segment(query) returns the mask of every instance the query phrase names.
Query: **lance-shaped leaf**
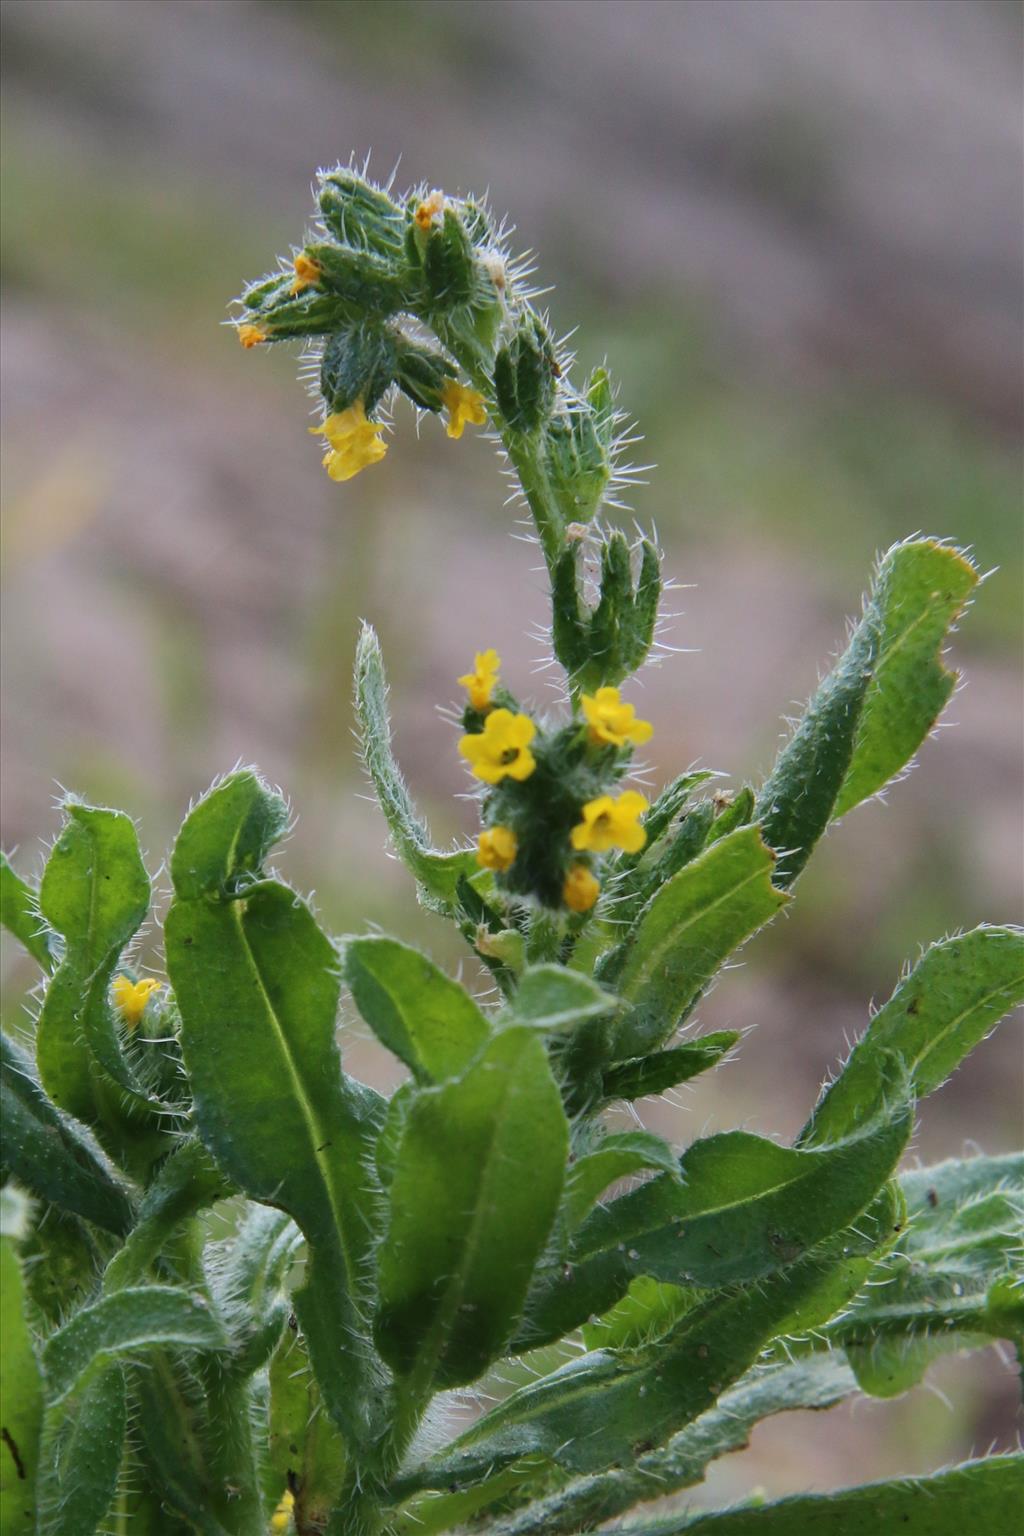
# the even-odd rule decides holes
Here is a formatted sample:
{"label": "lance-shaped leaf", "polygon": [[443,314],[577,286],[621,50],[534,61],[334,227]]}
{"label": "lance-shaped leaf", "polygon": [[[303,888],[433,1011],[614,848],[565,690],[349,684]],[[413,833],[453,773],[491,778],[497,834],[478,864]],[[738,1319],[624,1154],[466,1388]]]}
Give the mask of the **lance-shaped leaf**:
{"label": "lance-shaped leaf", "polygon": [[873,675],[860,716],[853,755],[833,812],[837,818],[879,790],[910,762],[954,691],[958,676],[943,665],[942,648],[948,632],[968,602],[979,578],[977,569],[964,552],[935,540],[915,540],[896,545],[881,562],[871,598],[880,615],[881,629]]}
{"label": "lance-shaped leaf", "polygon": [[47,1411],[40,1468],[37,1536],[94,1536],[113,1500],[121,1467],[127,1422],[126,1388],[121,1363],[114,1360],[90,1373],[79,1394]]}
{"label": "lance-shaped leaf", "polygon": [[47,863],[39,893],[40,910],[51,927],[65,937],[65,955],[49,983],[38,1023],[36,1050],[41,1078],[55,1105],[87,1123],[115,1126],[124,1118],[111,1087],[99,1080],[98,1065],[132,1104],[146,1112],[151,1104],[124,1055],[108,996],[110,982],[121,952],[144,920],[149,906],[150,886],[131,819],[121,813],[71,802],[65,805],[66,821]]}
{"label": "lance-shaped leaf", "polygon": [[28,1233],[29,1211],[27,1198],[10,1184],[0,1191],[0,1336],[4,1342],[0,1358],[0,1400],[3,1406],[2,1443],[0,1447],[0,1536],[31,1536],[35,1529],[36,1484],[43,1410],[42,1378],[26,1316],[25,1291],[16,1245]]}
{"label": "lance-shaped leaf", "polygon": [[520,1023],[548,1033],[565,1033],[613,1014],[620,1006],[618,999],[590,979],[560,965],[549,963],[530,967],[523,974],[513,997],[506,1006],[501,1016],[502,1023]]}
{"label": "lance-shaped leaf", "polygon": [[456,891],[460,880],[480,875],[479,867],[473,850],[445,853],[432,849],[428,830],[416,810],[392,751],[390,721],[387,706],[387,683],[378,639],[372,628],[364,624],[358,641],[355,670],[355,701],[356,715],[364,761],[396,850],[417,881],[423,904],[447,915],[457,915]]}
{"label": "lance-shaped leaf", "polygon": [[502,1349],[518,1317],[535,1264],[552,1228],[563,1181],[569,1131],[542,1042],[530,1028],[516,1027],[501,1032],[460,1079],[419,1093],[411,1103],[391,1185],[389,1225],[380,1256],[381,1303],[376,1332],[381,1351],[394,1368],[422,1385],[456,1385],[475,1380]]}
{"label": "lance-shaped leaf", "polygon": [[4,1159],[12,1174],[37,1195],[119,1236],[127,1231],[135,1219],[130,1191],[122,1184],[88,1132],[52,1104],[37,1081],[31,1057],[5,1035],[0,1035],[0,1107],[4,1130]]}
{"label": "lance-shaped leaf", "polygon": [[[180,1355],[176,1357],[169,1351],[152,1350],[131,1373],[133,1427],[139,1441],[138,1450],[148,1484],[158,1496],[169,1530],[176,1532],[175,1515],[187,1523],[183,1529],[205,1536],[233,1536],[254,1531],[254,1520],[238,1521],[240,1501],[235,1490],[216,1478],[211,1467],[211,1450],[223,1441],[223,1427],[212,1418],[210,1402],[205,1398],[202,1384]],[[255,1529],[265,1530],[265,1521]]]}
{"label": "lance-shaped leaf", "polygon": [[452,1077],[463,1071],[490,1035],[487,1021],[470,995],[419,951],[390,938],[374,936],[346,941],[344,952],[344,976],[362,1016],[380,1040],[409,1067],[418,1081],[427,1083]]}
{"label": "lance-shaped leaf", "polygon": [[795,1308],[821,1293],[823,1283],[859,1239],[845,1232],[804,1260],[753,1285],[710,1293],[707,1301],[687,1312],[674,1328],[648,1346],[620,1352],[608,1350],[591,1352],[516,1392],[481,1419],[437,1457],[398,1480],[397,1491],[403,1495],[424,1487],[456,1488],[484,1475],[492,1475],[522,1456],[541,1454],[571,1472],[595,1472],[654,1449],[710,1408],[729,1385],[745,1373]]}
{"label": "lance-shaped leaf", "polygon": [[788,1411],[828,1408],[858,1390],[855,1377],[839,1354],[822,1354],[748,1373],[713,1406],[685,1429],[670,1438],[663,1447],[640,1455],[633,1465],[575,1479],[558,1491],[494,1525],[493,1536],[552,1536],[592,1528],[641,1503],[700,1483],[711,1461],[748,1445],[751,1431],[764,1418]]}
{"label": "lance-shaped leaf", "polygon": [[843,1344],[864,1390],[876,1396],[894,1396],[915,1384],[939,1354],[1004,1337],[1017,1344],[1024,1342],[1024,1288],[1011,1288],[1018,1271],[1024,1207],[1024,1153],[950,1161],[904,1174],[900,1182],[907,1203],[908,1225],[884,1264],[879,1264],[849,1308],[824,1331],[828,1342]]}
{"label": "lance-shaped leaf", "polygon": [[942,666],[939,654],[944,638],[977,581],[977,572],[961,552],[931,540],[914,540],[894,547],[880,565],[862,616],[838,662],[817,689],[757,798],[755,813],[769,845],[780,853],[775,882],[784,887],[796,878],[829,823],[878,790],[907,765],[930,730],[955,685],[956,677]]}
{"label": "lance-shaped leaf", "polygon": [[912,1124],[912,1104],[898,1079],[868,1125],[847,1139],[811,1153],[784,1147],[744,1132],[725,1133],[694,1143],[681,1160],[682,1181],[661,1176],[594,1212],[575,1235],[566,1266],[552,1267],[531,1291],[521,1344],[532,1347],[561,1335],[612,1306],[626,1292],[633,1277],[646,1276],[675,1285],[707,1287],[752,1280],[790,1265],[829,1235],[847,1226],[870,1202],[888,1178],[905,1147]]}
{"label": "lance-shaped leaf", "polygon": [[303,1241],[297,1226],[281,1212],[267,1206],[250,1206],[236,1234],[208,1251],[208,1270],[214,1302],[229,1323],[234,1345],[227,1373],[239,1379],[247,1378],[265,1365],[276,1348],[291,1311],[287,1284],[289,1272]]}
{"label": "lance-shaped leaf", "polygon": [[644,1131],[609,1134],[600,1141],[596,1149],[579,1158],[570,1168],[566,1180],[564,1207],[567,1228],[571,1232],[580,1225],[605,1190],[616,1181],[644,1169],[659,1169],[671,1179],[678,1178],[679,1172],[677,1160],[671,1148],[660,1137]]}
{"label": "lance-shaped leaf", "polygon": [[686,1010],[727,957],[784,904],[788,898],[771,884],[775,856],[762,840],[757,827],[744,827],[723,838],[673,877],[648,903],[627,940],[626,956],[615,988],[630,1006],[615,1027],[613,1044],[614,1060],[636,1057],[660,1045],[672,1032]]}
{"label": "lance-shaped leaf", "polygon": [[40,913],[37,893],[17,875],[5,854],[0,850],[0,924],[10,932],[48,974],[56,963],[56,940]]}
{"label": "lance-shaped leaf", "polygon": [[634,1100],[661,1093],[716,1065],[732,1048],[741,1037],[738,1031],[720,1031],[710,1033],[681,1045],[622,1062],[605,1070],[603,1074],[604,1097],[608,1100]]}
{"label": "lance-shaped leaf", "polygon": [[203,1297],[174,1287],[149,1286],[124,1289],[80,1310],[45,1343],[42,1358],[49,1404],[60,1402],[96,1362],[150,1347],[170,1344],[187,1348],[226,1349],[228,1338]]}
{"label": "lance-shaped leaf", "polygon": [[992,1030],[1005,1013],[1024,998],[1024,933],[1014,928],[981,926],[968,934],[933,945],[873,1020],[851,1054],[841,1075],[826,1091],[800,1138],[802,1145],[816,1145],[850,1132],[870,1109],[888,1058],[897,1054],[911,1077],[916,1097],[922,1097],[940,1087],[968,1052]]}
{"label": "lance-shaped leaf", "polygon": [[628,1526],[633,1536],[876,1536],[880,1532],[918,1532],[922,1536],[962,1536],[966,1533],[1008,1532],[1014,1528],[1024,1500],[1024,1454],[994,1456],[921,1478],[907,1478],[858,1486],[828,1494],[808,1495],[717,1513],[670,1517]]}

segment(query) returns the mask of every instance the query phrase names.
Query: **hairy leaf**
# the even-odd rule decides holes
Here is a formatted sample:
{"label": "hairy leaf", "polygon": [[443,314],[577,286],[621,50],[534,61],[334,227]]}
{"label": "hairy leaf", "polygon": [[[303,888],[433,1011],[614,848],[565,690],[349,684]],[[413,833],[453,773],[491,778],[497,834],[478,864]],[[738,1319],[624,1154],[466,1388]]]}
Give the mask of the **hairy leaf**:
{"label": "hairy leaf", "polygon": [[463,1070],[490,1035],[487,1021],[469,994],[421,953],[390,938],[373,936],[346,941],[344,952],[344,976],[362,1016],[380,1040],[410,1068],[419,1082],[432,1082],[452,1077]]}
{"label": "hairy leaf", "polygon": [[522,1023],[550,1033],[566,1033],[614,1013],[620,1007],[619,1000],[589,979],[560,965],[549,963],[530,967],[524,972],[514,995],[501,1014],[501,1023]]}
{"label": "hairy leaf", "polygon": [[171,1344],[189,1348],[226,1349],[228,1338],[202,1297],[174,1287],[150,1286],[122,1290],[82,1309],[46,1341],[42,1357],[49,1404],[57,1403],[74,1389],[80,1378],[99,1360],[158,1345]]}
{"label": "hairy leaf", "polygon": [[55,938],[40,914],[37,893],[17,875],[5,854],[0,850],[0,924],[10,932],[48,974],[57,962]]}
{"label": "hairy leaf", "polygon": [[0,1356],[0,1401],[3,1417],[0,1451],[0,1536],[29,1536],[35,1529],[36,1482],[43,1411],[42,1378],[26,1316],[26,1295],[16,1245],[27,1233],[29,1218],[28,1200],[21,1192],[9,1185],[0,1190],[0,1337],[4,1343]]}
{"label": "hairy leaf", "polygon": [[600,1141],[595,1149],[577,1160],[570,1169],[566,1181],[564,1204],[567,1227],[570,1232],[578,1227],[610,1184],[642,1169],[658,1169],[673,1179],[678,1177],[678,1164],[674,1152],[660,1137],[644,1131],[609,1134]]}
{"label": "hairy leaf", "polygon": [[127,1421],[125,1382],[121,1364],[115,1360],[92,1371],[79,1394],[47,1412],[40,1470],[40,1508],[37,1536],[93,1536],[114,1498],[122,1457]]}
{"label": "hairy leaf", "polygon": [[622,1062],[605,1070],[603,1075],[604,1097],[609,1101],[620,1099],[633,1100],[657,1094],[688,1080],[715,1065],[739,1041],[740,1033],[735,1031],[721,1031],[707,1034],[684,1044]]}

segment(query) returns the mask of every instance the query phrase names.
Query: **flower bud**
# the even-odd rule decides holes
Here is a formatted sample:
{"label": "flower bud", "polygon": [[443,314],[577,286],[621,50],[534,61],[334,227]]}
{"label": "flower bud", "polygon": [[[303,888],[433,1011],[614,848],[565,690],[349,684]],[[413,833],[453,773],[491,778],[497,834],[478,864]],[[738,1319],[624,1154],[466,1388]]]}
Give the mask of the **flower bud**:
{"label": "flower bud", "polygon": [[595,607],[588,605],[583,594],[581,569],[582,547],[578,542],[568,546],[557,561],[553,575],[553,640],[556,655],[578,686],[591,692],[602,686],[616,686],[643,663],[652,645],[660,592],[660,562],[656,548],[648,541],[642,541],[638,575],[633,576],[633,554],[624,533],[613,531],[602,548],[599,597]]}
{"label": "flower bud", "polygon": [[352,307],[353,317],[367,313],[392,314],[402,308],[405,297],[401,273],[367,251],[338,246],[328,242],[312,242],[305,247],[304,254],[320,270],[322,287]]}

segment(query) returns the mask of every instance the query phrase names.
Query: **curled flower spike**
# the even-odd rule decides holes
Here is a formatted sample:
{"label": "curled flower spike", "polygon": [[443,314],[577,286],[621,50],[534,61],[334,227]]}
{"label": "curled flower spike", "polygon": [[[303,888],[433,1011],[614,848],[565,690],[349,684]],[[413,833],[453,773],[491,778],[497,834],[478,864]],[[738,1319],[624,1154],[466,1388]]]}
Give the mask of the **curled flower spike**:
{"label": "curled flower spike", "polygon": [[479,834],[477,860],[481,867],[504,873],[514,862],[518,849],[518,843],[514,833],[507,827],[497,826],[489,829],[485,829]]}
{"label": "curled flower spike", "polygon": [[594,906],[600,893],[600,883],[584,863],[575,863],[569,870],[563,886],[562,895],[565,904],[572,912],[581,913],[589,911]]}
{"label": "curled flower spike", "polygon": [[429,231],[432,226],[435,216],[444,210],[444,195],[442,191],[435,189],[423,200],[418,205],[414,214],[414,219],[418,228],[425,233]]}
{"label": "curled flower spike", "polygon": [[488,784],[497,784],[507,777],[520,781],[525,780],[535,769],[536,761],[529,747],[537,731],[532,719],[524,714],[513,714],[509,709],[499,708],[487,715],[483,732],[464,735],[458,743],[459,752],[470,763],[473,774]]}
{"label": "curled flower spike", "polygon": [[380,439],[385,429],[383,425],[367,419],[362,401],[358,401],[344,411],[330,415],[320,425],[308,429],[311,434],[325,436],[330,446],[322,461],[331,479],[339,482],[348,480],[365,468],[382,460],[387,453],[387,445]]}
{"label": "curled flower spike", "polygon": [[237,333],[240,343],[244,349],[248,350],[267,341],[268,333],[263,326],[251,323],[246,323],[237,327]]}
{"label": "curled flower spike", "polygon": [[646,841],[646,831],[639,823],[639,818],[648,808],[648,802],[644,796],[634,791],[625,791],[616,798],[609,795],[601,796],[585,804],[582,809],[583,820],[572,829],[570,840],[574,849],[602,853],[617,847],[628,853],[640,852]]}
{"label": "curled flower spike", "polygon": [[441,389],[441,400],[450,415],[446,429],[448,437],[455,439],[461,439],[466,423],[481,427],[487,420],[486,406],[482,395],[454,380],[448,380]]}
{"label": "curled flower spike", "polygon": [[154,979],[146,978],[134,983],[125,975],[120,974],[113,979],[112,990],[115,1004],[124,1022],[130,1027],[135,1028],[141,1020],[149,999],[156,991],[160,990],[162,983]]}
{"label": "curled flower spike", "polygon": [[489,649],[481,653],[476,653],[474,659],[474,670],[457,678],[458,684],[467,690],[470,704],[474,710],[483,711],[489,705],[498,680],[500,665],[500,657],[494,649]]}
{"label": "curled flower spike", "polygon": [[277,1533],[286,1531],[290,1525],[294,1504],[294,1496],[291,1490],[287,1489],[283,1495],[271,1518],[270,1525],[271,1532]]}
{"label": "curled flower spike", "polygon": [[640,745],[648,741],[653,733],[653,727],[648,721],[636,719],[634,706],[621,701],[618,688],[603,685],[593,695],[583,694],[582,708],[589,727],[588,735],[592,743],[620,747],[628,744]]}
{"label": "curled flower spike", "polygon": [[301,293],[305,288],[318,283],[322,275],[322,268],[302,251],[294,258],[294,269],[295,275],[289,292],[294,295]]}

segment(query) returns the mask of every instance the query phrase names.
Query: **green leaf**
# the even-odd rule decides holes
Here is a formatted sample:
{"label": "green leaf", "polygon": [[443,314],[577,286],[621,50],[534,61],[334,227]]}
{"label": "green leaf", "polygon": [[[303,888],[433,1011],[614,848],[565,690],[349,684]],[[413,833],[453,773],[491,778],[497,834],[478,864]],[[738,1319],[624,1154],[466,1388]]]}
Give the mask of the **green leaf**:
{"label": "green leaf", "polygon": [[288,807],[280,795],[270,790],[253,768],[237,771],[218,781],[190,812],[178,835],[171,858],[170,871],[176,895],[183,900],[234,894],[241,886],[259,876],[265,859],[288,826]]}
{"label": "green leaf", "polygon": [[473,850],[442,853],[431,848],[428,829],[417,813],[393,754],[387,700],[387,683],[378,639],[372,628],[364,624],[358,641],[355,671],[355,703],[357,723],[365,764],[397,852],[418,883],[420,900],[429,908],[457,918],[457,889],[460,878],[470,880],[481,873]]}
{"label": "green leaf", "polygon": [[620,1007],[618,999],[591,980],[558,964],[546,963],[528,968],[523,974],[516,992],[500,1016],[500,1024],[523,1024],[547,1033],[564,1033],[576,1030],[580,1026],[609,1016]]}
{"label": "green leaf", "polygon": [[710,1463],[724,1454],[744,1448],[754,1427],[764,1418],[786,1411],[828,1408],[856,1391],[856,1379],[839,1354],[822,1354],[790,1363],[758,1369],[747,1374],[712,1407],[658,1449],[641,1454],[632,1465],[580,1478],[493,1526],[493,1536],[552,1536],[591,1528],[640,1503],[661,1497],[701,1482]]}
{"label": "green leaf", "polygon": [[209,1463],[211,1442],[222,1438],[221,1426],[211,1423],[210,1406],[204,1397],[202,1384],[180,1358],[175,1359],[166,1351],[153,1349],[131,1374],[133,1421],[139,1440],[144,1473],[164,1509],[187,1522],[186,1530],[206,1536],[226,1536],[237,1528],[233,1522],[226,1526],[218,1516],[226,1515],[230,1523],[239,1500],[214,1480]]}
{"label": "green leaf", "polygon": [[408,1065],[418,1081],[428,1083],[452,1077],[462,1071],[490,1036],[487,1021],[469,994],[418,951],[385,936],[350,939],[344,946],[344,976],[362,1016],[383,1044]]}
{"label": "green leaf", "polygon": [[334,1034],[340,986],[336,953],[305,904],[288,887],[269,881],[247,887],[243,900],[175,900],[165,924],[167,963],[182,1019],[181,1043],[193,1090],[195,1119],[203,1140],[227,1175],[253,1198],[289,1212],[301,1228],[312,1249],[306,1284],[295,1301],[334,1416],[358,1435],[369,1404],[365,1392],[369,1365],[357,1315],[373,1228],[373,1191],[366,1178],[377,1130],[374,1102],[342,1073]]}
{"label": "green leaf", "polygon": [[660,1137],[644,1131],[609,1134],[602,1139],[595,1150],[580,1158],[570,1168],[566,1180],[564,1207],[568,1231],[574,1231],[578,1227],[610,1184],[642,1169],[659,1169],[672,1178],[678,1178],[678,1164],[672,1149]]}
{"label": "green leaf", "polygon": [[519,1027],[499,1033],[460,1080],[420,1092],[410,1105],[390,1193],[390,1219],[380,1258],[381,1303],[376,1332],[381,1351],[394,1368],[421,1384],[454,1385],[473,1381],[499,1353],[517,1320],[535,1263],[551,1230],[562,1187],[568,1140],[567,1125],[542,1042],[529,1028]]}
{"label": "green leaf", "polygon": [[323,1408],[320,1392],[300,1338],[289,1332],[280,1342],[270,1366],[270,1409],[267,1469],[265,1487],[268,1502],[273,1508],[288,1487],[295,1491],[299,1511],[308,1528],[326,1531],[330,1514],[340,1495],[347,1462],[344,1442]]}
{"label": "green leaf", "polygon": [[121,1364],[112,1362],[91,1373],[80,1394],[47,1412],[40,1472],[40,1507],[37,1536],[93,1536],[114,1499],[122,1458],[127,1421],[126,1390]]}
{"label": "green leaf", "polygon": [[640,1275],[632,1281],[622,1298],[603,1316],[591,1319],[582,1328],[583,1341],[587,1350],[628,1348],[645,1343],[663,1333],[680,1318],[683,1313],[703,1299],[702,1293],[693,1288],[685,1288]]}
{"label": "green leaf", "polygon": [[899,1181],[907,1202],[908,1222],[892,1253],[872,1271],[865,1286],[839,1318],[823,1330],[826,1341],[844,1346],[863,1389],[875,1396],[892,1397],[914,1385],[937,1356],[951,1350],[983,1345],[1000,1336],[1016,1343],[1024,1341],[1024,1293],[1003,1290],[1017,1277],[1024,1191],[1024,1153],[951,1161],[905,1174]]}
{"label": "green leaf", "polygon": [[617,1023],[613,1041],[614,1060],[633,1058],[661,1044],[672,1032],[685,1012],[730,953],[773,916],[788,898],[771,884],[774,857],[755,827],[744,827],[721,839],[663,886],[644,909],[627,940],[625,960],[617,981],[617,990],[632,1008]]}
{"label": "green leaf", "polygon": [[[47,989],[37,1028],[36,1051],[41,1079],[55,1105],[89,1124],[99,1124],[116,1133],[125,1123],[120,1101],[124,1095],[137,1108],[147,1111],[153,1106],[124,1055],[108,996],[111,979],[121,954],[149,911],[150,886],[131,819],[121,813],[71,802],[65,805],[66,822],[47,863],[38,897],[43,917],[65,940],[65,954]],[[113,1080],[110,1086],[100,1080],[98,1066]]]}
{"label": "green leaf", "polygon": [[43,1410],[42,1378],[26,1316],[26,1294],[15,1244],[27,1234],[29,1211],[27,1198],[10,1184],[0,1191],[0,1335],[4,1344],[0,1356],[0,1400],[3,1406],[3,1432],[0,1447],[0,1536],[28,1536],[35,1531],[35,1493]]}
{"label": "green leaf", "polygon": [[0,924],[10,932],[48,974],[57,962],[54,937],[41,916],[37,893],[17,875],[5,854],[0,850]]}
{"label": "green leaf", "polygon": [[196,1137],[189,1137],[180,1143],[163,1164],[148,1189],[139,1207],[137,1222],[124,1245],[111,1261],[104,1277],[104,1292],[108,1294],[143,1281],[147,1272],[178,1227],[191,1216],[228,1193],[230,1188],[204,1146]]}
{"label": "green leaf", "polygon": [[682,1181],[660,1176],[594,1212],[575,1235],[566,1266],[553,1267],[533,1288],[526,1313],[530,1331],[521,1342],[531,1347],[564,1334],[594,1315],[600,1315],[624,1295],[633,1277],[646,1276],[676,1285],[710,1287],[756,1279],[788,1266],[829,1235],[848,1225],[870,1202],[894,1168],[906,1144],[913,1120],[910,1101],[897,1087],[868,1125],[846,1140],[811,1153],[784,1147],[744,1132],[725,1133],[694,1143],[680,1161]]}
{"label": "green leaf", "polygon": [[1024,995],[1024,933],[1014,928],[981,926],[968,934],[933,945],[873,1020],[854,1049],[840,1077],[828,1088],[800,1136],[801,1145],[816,1145],[847,1132],[857,1125],[876,1094],[886,1058],[897,1054],[911,1077],[916,1097],[923,1097],[941,1086],[964,1057]]}
{"label": "green leaf", "polygon": [[88,1132],[52,1104],[37,1081],[31,1057],[5,1035],[0,1035],[0,1107],[4,1130],[4,1159],[12,1174],[37,1195],[118,1236],[128,1231],[135,1219],[129,1190],[121,1183]]}
{"label": "green leaf", "polygon": [[603,1075],[604,1095],[607,1100],[634,1100],[661,1093],[716,1065],[732,1048],[741,1037],[738,1031],[721,1031],[711,1033],[681,1045],[623,1062],[606,1070]]}
{"label": "green leaf", "polygon": [[42,1358],[49,1404],[59,1403],[96,1362],[157,1345],[171,1344],[189,1348],[223,1349],[228,1345],[227,1336],[201,1296],[173,1287],[153,1286],[124,1289],[80,1310],[45,1343]]}
{"label": "green leaf", "polygon": [[908,764],[928,734],[956,686],[957,675],[942,664],[942,647],[947,634],[965,607],[979,579],[977,569],[964,552],[935,540],[915,540],[894,546],[882,561],[874,583],[872,601],[880,613],[881,631],[873,674],[860,717],[853,756],[832,815],[839,817],[876,792]]}
{"label": "green leaf", "polygon": [[847,1233],[804,1260],[753,1285],[714,1292],[698,1306],[687,1312],[675,1327],[649,1345],[625,1351],[601,1350],[579,1357],[548,1376],[517,1391],[484,1416],[437,1457],[399,1481],[397,1491],[405,1495],[421,1487],[459,1487],[484,1475],[492,1475],[524,1455],[543,1454],[571,1473],[600,1471],[653,1449],[709,1409],[727,1387],[749,1369],[783,1322],[805,1298],[813,1297],[852,1241]]}
{"label": "green leaf", "polygon": [[729,1511],[668,1518],[622,1528],[638,1536],[724,1536],[877,1536],[881,1532],[907,1532],[909,1536],[958,1536],[1011,1531],[1015,1526],[1024,1496],[1024,1454],[989,1457],[929,1476],[869,1484],[825,1494],[800,1496]]}

